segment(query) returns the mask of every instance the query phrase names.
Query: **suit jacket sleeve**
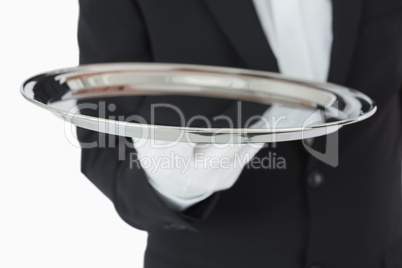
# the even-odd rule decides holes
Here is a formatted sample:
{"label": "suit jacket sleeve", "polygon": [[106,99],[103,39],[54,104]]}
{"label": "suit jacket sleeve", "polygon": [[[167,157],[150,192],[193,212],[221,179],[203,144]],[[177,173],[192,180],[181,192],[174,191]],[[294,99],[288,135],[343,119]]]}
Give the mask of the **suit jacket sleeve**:
{"label": "suit jacket sleeve", "polygon": [[[82,146],[81,169],[88,179],[93,183],[114,203],[116,210],[123,220],[132,226],[143,230],[147,230],[163,228],[168,229],[186,229],[195,230],[190,222],[205,218],[214,206],[217,194],[193,206],[181,213],[177,213],[168,209],[155,193],[154,189],[149,184],[142,169],[132,162],[135,151],[130,140],[122,137],[113,136],[78,128],[78,138]],[[152,56],[145,25],[139,8],[134,0],[81,0],[78,30],[78,39],[80,54],[80,64],[107,62],[131,62],[152,61]],[[118,107],[113,112],[106,109],[104,116],[119,115],[130,116],[130,98],[124,99],[108,99]],[[96,116],[98,111],[86,110],[82,113]],[[90,100],[98,105],[103,100]]]}

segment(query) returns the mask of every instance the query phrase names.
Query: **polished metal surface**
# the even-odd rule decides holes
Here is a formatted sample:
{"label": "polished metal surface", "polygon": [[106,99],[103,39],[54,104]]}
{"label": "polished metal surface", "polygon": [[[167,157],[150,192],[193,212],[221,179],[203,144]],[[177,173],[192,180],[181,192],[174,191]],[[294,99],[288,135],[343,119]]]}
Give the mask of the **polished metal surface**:
{"label": "polished metal surface", "polygon": [[112,63],[87,65],[51,71],[26,79],[21,88],[21,92],[26,99],[34,104],[79,127],[115,135],[137,138],[200,143],[243,143],[278,142],[295,140],[320,136],[337,131],[340,127],[366,119],[375,113],[376,107],[373,101],[367,96],[355,90],[328,83],[321,83],[296,79],[273,73],[232,68],[192,65],[148,63]]}

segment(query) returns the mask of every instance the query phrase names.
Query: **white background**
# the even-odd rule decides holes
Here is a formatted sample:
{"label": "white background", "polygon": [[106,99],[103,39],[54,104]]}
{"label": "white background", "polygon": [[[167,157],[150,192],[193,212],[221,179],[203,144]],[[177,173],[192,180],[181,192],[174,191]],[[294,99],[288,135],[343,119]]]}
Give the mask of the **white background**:
{"label": "white background", "polygon": [[[0,1],[0,42],[1,128],[0,213],[0,267],[8,268],[37,267],[45,268],[80,267],[132,267],[142,267],[146,237],[146,233],[130,227],[120,219],[109,200],[80,173],[80,150],[70,143],[66,136],[64,122],[48,112],[31,104],[22,97],[19,91],[21,83],[27,78],[36,74],[59,68],[76,66],[78,62],[78,50],[76,32],[78,17],[78,0],[21,0],[17,1]],[[67,124],[67,132],[71,132],[71,127]]]}

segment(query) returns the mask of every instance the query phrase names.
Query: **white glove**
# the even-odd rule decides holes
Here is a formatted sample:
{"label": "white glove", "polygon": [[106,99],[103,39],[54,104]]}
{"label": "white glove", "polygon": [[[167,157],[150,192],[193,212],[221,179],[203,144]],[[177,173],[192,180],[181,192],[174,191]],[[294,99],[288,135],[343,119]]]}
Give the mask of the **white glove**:
{"label": "white glove", "polygon": [[176,210],[182,210],[206,198],[217,191],[228,189],[235,183],[243,168],[255,155],[263,146],[263,144],[235,144],[225,145],[227,148],[217,148],[218,145],[206,144],[157,142],[155,145],[154,142],[149,139],[146,143],[136,149],[138,153],[138,159],[148,178],[149,182],[155,189],[163,200],[172,208]]}
{"label": "white glove", "polygon": [[[152,140],[137,142],[134,137],[134,145],[138,154],[137,158],[146,174],[149,182],[157,192],[162,200],[170,207],[175,210],[180,211],[205,199],[217,191],[228,189],[235,183],[244,167],[264,145],[263,143],[255,144],[229,144],[223,145],[170,142],[152,141]],[[285,117],[291,109],[281,106],[273,106],[262,115],[263,119],[252,125],[251,128],[302,126],[304,121],[310,114],[310,112],[301,113],[296,117]]]}

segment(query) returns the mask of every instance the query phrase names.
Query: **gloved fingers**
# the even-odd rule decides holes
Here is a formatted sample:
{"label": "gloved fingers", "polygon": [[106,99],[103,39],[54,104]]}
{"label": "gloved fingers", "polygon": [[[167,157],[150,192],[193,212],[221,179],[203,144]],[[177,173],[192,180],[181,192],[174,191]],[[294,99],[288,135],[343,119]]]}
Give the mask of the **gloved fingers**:
{"label": "gloved fingers", "polygon": [[193,152],[196,145],[195,143],[175,142],[149,140],[144,143],[143,141],[139,147],[134,141],[134,146],[137,151],[140,155],[158,157],[165,156],[163,157],[172,156],[189,157],[193,156]]}
{"label": "gloved fingers", "polygon": [[260,149],[264,147],[264,143],[252,143],[248,144],[229,144],[225,147],[219,146],[221,147],[215,147],[214,145],[204,148],[195,148],[195,156],[213,157],[218,158],[227,158],[231,160],[239,156],[243,156],[244,154],[248,154],[253,157]]}
{"label": "gloved fingers", "polygon": [[238,153],[239,156],[242,157],[246,155],[248,155],[252,158],[253,157],[264,147],[265,143],[255,143],[251,144],[244,144],[244,145]]}

